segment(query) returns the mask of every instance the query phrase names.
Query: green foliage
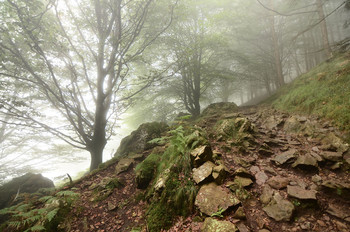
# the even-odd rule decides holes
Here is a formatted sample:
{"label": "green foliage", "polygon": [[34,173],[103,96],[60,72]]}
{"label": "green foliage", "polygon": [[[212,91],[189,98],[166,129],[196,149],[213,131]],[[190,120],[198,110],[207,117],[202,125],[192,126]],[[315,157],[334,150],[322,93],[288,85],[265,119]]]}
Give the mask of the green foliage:
{"label": "green foliage", "polygon": [[[62,221],[63,217],[67,212],[70,207],[78,198],[80,194],[70,191],[61,191],[52,196],[46,196],[41,198],[36,202],[23,203],[7,208],[0,210],[0,215],[10,215],[9,221],[5,223],[4,227],[12,230],[13,231],[57,231],[57,227],[60,221]],[[39,205],[43,206],[40,208],[37,206]]]}
{"label": "green foliage", "polygon": [[212,217],[221,217],[222,218],[223,217],[222,213],[226,210],[222,208],[219,208],[219,210],[211,215],[209,216]]}
{"label": "green foliage", "polygon": [[[153,160],[157,163],[156,176],[153,185],[148,192],[147,198],[151,198],[152,203],[147,212],[147,224],[150,231],[159,231],[170,227],[175,216],[178,215],[187,216],[193,209],[195,197],[197,192],[197,188],[191,180],[191,170],[190,153],[191,149],[188,142],[191,135],[191,129],[180,126],[170,132],[169,145],[162,156],[158,157],[158,161],[154,156],[149,159]],[[155,188],[156,185],[160,179],[164,182],[164,186],[160,190]]]}
{"label": "green foliage", "polygon": [[284,111],[304,113],[316,115],[333,120],[335,125],[345,130],[350,131],[350,77],[350,70],[349,53],[346,53],[335,58],[329,62],[325,62],[311,70],[283,88],[272,100],[273,106]]}

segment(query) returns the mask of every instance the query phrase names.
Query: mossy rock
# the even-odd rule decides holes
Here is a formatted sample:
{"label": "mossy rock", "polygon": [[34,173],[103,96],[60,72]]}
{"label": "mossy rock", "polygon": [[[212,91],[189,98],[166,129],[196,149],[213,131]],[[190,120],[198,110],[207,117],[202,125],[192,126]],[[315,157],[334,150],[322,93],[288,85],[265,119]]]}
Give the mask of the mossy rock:
{"label": "mossy rock", "polygon": [[53,188],[55,187],[53,182],[49,179],[44,177],[40,174],[39,174],[28,173],[20,177],[14,178],[9,182],[0,187],[0,209],[9,206],[11,200],[14,195],[20,190],[20,193],[34,193],[40,189],[45,188]]}
{"label": "mossy rock", "polygon": [[166,123],[162,122],[152,122],[150,123],[145,123],[139,126],[139,128],[131,133],[130,135],[124,138],[123,138],[117,151],[115,154],[116,157],[125,156],[126,156],[130,153],[140,153],[144,151],[152,148],[156,146],[156,144],[151,143],[147,143],[153,139],[161,137],[163,132],[164,132],[168,129],[168,125]]}
{"label": "mossy rock", "polygon": [[221,115],[225,113],[229,113],[236,112],[238,109],[238,107],[235,103],[231,102],[223,102],[219,103],[214,103],[210,105],[205,109],[203,111],[201,115],[201,117],[208,117],[213,116],[218,114]]}
{"label": "mossy rock", "polygon": [[146,189],[153,178],[158,164],[160,161],[161,154],[158,154],[152,153],[142,162],[137,165],[135,169],[136,175],[136,180],[137,188],[142,189]]}

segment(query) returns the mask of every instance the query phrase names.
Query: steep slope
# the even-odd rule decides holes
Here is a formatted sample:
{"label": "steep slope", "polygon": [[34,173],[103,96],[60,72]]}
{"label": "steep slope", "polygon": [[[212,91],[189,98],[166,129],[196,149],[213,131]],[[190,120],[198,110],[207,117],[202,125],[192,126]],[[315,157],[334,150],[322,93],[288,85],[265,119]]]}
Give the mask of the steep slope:
{"label": "steep slope", "polygon": [[[347,121],[349,98],[344,98],[349,96],[349,56],[346,54],[320,66],[294,82],[273,100],[272,106],[266,105],[240,108],[231,103],[220,103],[209,106],[197,120],[180,119],[171,126],[158,138],[151,136],[146,142],[151,142],[153,146],[140,146],[127,140],[132,148],[123,148],[124,157],[118,157],[102,165],[100,169],[57,192],[51,197],[30,203],[28,197],[18,206],[7,212],[13,215],[3,227],[1,231],[24,231],[30,227],[33,231],[173,231],[202,231],[213,232],[238,231],[242,232],[251,231],[350,231],[350,149],[344,138],[344,132],[335,127],[327,118],[334,119],[333,123],[344,129],[348,129]],[[146,138],[143,133],[134,133],[137,138]],[[134,146],[143,148],[135,152]],[[18,220],[27,221],[19,224]]]}
{"label": "steep slope", "polygon": [[270,100],[273,106],[281,110],[291,112],[299,112],[305,114],[317,115],[330,120],[338,127],[350,131],[350,56],[350,51],[339,55],[332,59],[314,68],[309,72],[298,78],[290,84],[286,86]]}

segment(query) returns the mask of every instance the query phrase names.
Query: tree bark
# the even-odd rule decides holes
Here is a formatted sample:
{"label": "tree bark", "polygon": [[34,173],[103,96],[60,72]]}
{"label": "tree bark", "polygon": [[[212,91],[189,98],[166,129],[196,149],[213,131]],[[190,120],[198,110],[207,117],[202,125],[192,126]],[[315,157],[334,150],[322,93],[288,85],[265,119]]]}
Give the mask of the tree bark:
{"label": "tree bark", "polygon": [[322,35],[323,45],[327,58],[331,58],[332,56],[332,51],[329,42],[327,26],[325,17],[321,0],[316,0],[317,10],[319,17],[320,21],[321,20],[323,21],[320,23]]}
{"label": "tree bark", "polygon": [[[275,23],[274,16],[275,15],[271,14],[270,19],[270,28],[273,45],[274,56],[275,62],[275,66],[277,74],[277,80],[276,85],[279,87],[283,86],[285,83],[283,73],[281,58],[280,49],[279,43],[275,27]],[[271,7],[273,10],[273,0],[270,1]]]}

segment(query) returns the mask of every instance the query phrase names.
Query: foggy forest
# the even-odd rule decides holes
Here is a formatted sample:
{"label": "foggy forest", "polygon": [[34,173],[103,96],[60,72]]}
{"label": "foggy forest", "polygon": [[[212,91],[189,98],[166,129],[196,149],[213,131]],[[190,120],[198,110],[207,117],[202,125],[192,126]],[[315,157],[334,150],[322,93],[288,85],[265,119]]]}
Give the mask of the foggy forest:
{"label": "foggy forest", "polygon": [[[0,0],[0,186],[0,194],[6,194],[6,202],[0,202],[0,209],[12,206],[10,211],[0,210],[0,231],[282,231],[275,229],[285,227],[284,231],[350,231],[350,200],[345,196],[350,190],[349,174],[350,166],[350,111],[350,75],[350,0],[336,0]],[[274,177],[280,185],[286,180],[277,178],[284,167],[290,170],[299,169],[293,182],[271,190],[280,209],[279,200],[286,201],[293,206],[293,214],[285,218],[279,218],[269,211],[272,202],[258,202],[261,215],[251,213],[253,196],[268,192],[264,186]],[[227,201],[213,211],[205,212],[208,207],[200,205],[199,192],[212,181],[231,190],[240,202],[226,207]],[[37,174],[51,183],[40,188],[54,188],[42,204],[28,203],[24,183],[17,185],[11,193],[6,184]],[[321,188],[332,188],[344,210],[329,209]],[[313,202],[322,213],[312,217],[299,213],[305,199]],[[318,185],[314,178],[339,176],[340,180],[332,185],[322,179]],[[196,170],[209,165],[211,178],[203,177],[204,170],[197,177]],[[277,158],[286,152],[293,164]],[[301,125],[298,130],[289,125],[293,118]],[[132,202],[128,197],[137,195],[143,200]],[[317,160],[308,162],[303,157],[310,154]],[[22,223],[17,220],[22,211],[32,216],[21,216]],[[249,184],[237,182],[240,174]],[[168,183],[171,178],[179,179],[181,183]],[[246,215],[235,218],[239,209]],[[265,215],[269,223],[258,221]],[[311,191],[317,191],[317,197],[310,197]],[[16,204],[22,205],[23,209],[13,208]],[[235,187],[229,186],[229,181],[236,183]],[[313,180],[317,188],[310,187]],[[165,201],[167,206],[156,204]],[[58,198],[59,204],[52,208]],[[213,154],[208,157],[208,148]]]}

